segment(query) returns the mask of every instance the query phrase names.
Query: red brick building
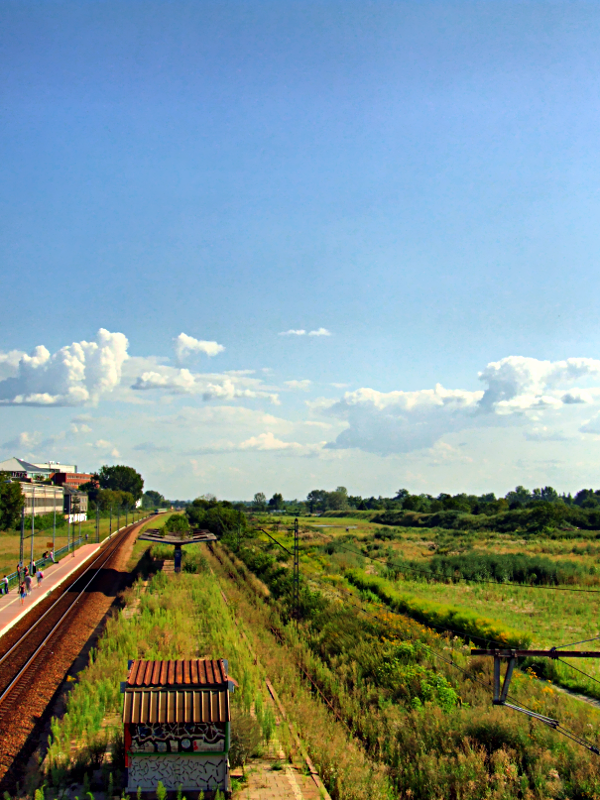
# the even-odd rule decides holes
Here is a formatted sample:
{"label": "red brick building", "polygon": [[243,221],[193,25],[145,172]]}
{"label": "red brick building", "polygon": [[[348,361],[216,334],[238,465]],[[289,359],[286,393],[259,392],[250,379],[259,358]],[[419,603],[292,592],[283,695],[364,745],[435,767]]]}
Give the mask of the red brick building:
{"label": "red brick building", "polygon": [[56,485],[69,487],[74,489],[78,489],[80,485],[89,482],[93,480],[94,474],[70,472],[57,472],[52,475],[51,481]]}

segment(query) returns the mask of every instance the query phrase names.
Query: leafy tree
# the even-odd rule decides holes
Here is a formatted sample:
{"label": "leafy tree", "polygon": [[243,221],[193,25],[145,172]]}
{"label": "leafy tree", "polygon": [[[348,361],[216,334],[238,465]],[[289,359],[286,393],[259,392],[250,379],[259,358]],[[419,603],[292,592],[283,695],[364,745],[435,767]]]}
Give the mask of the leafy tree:
{"label": "leafy tree", "polygon": [[244,533],[248,526],[245,514],[233,508],[231,504],[225,501],[208,501],[203,498],[198,498],[186,508],[186,514],[192,527],[208,530],[219,537],[229,533],[237,532],[239,527]]}
{"label": "leafy tree", "polygon": [[259,511],[265,510],[266,506],[266,495],[262,492],[258,492],[254,495],[253,504],[253,509]]}
{"label": "leafy tree", "polygon": [[311,490],[307,496],[307,503],[312,514],[315,510],[324,511],[327,509],[327,492],[324,490]]}
{"label": "leafy tree", "polygon": [[396,492],[395,499],[402,502],[404,499],[410,495],[410,492],[406,489],[405,488],[401,488]]}
{"label": "leafy tree", "polygon": [[600,492],[589,489],[582,489],[575,495],[574,502],[577,505],[583,508],[596,508],[600,502]]}
{"label": "leafy tree", "polygon": [[189,531],[190,527],[187,517],[182,514],[172,514],[165,523],[164,529],[169,532],[184,532]]}
{"label": "leafy tree", "polygon": [[116,511],[119,508],[133,508],[135,504],[135,500],[133,496],[130,492],[107,489],[100,489],[97,483],[92,481],[81,485],[78,490],[88,494],[89,506],[90,510],[98,508],[102,511],[107,511],[111,508]]}
{"label": "leafy tree", "polygon": [[109,466],[105,465],[99,471],[98,476],[100,488],[127,492],[131,493],[136,501],[142,497],[144,482],[143,478],[134,468],[122,465]]}
{"label": "leafy tree", "polygon": [[514,491],[508,492],[505,499],[509,502],[509,507],[512,509],[527,505],[532,498],[531,494],[526,488],[519,484]]}
{"label": "leafy tree", "polygon": [[348,508],[348,496],[345,487],[339,487],[333,492],[327,493],[327,507],[332,510],[342,510]]}
{"label": "leafy tree", "polygon": [[152,490],[148,490],[143,494],[142,501],[142,508],[157,508],[166,505],[166,501],[162,494],[157,491]]}
{"label": "leafy tree", "polygon": [[0,472],[0,530],[6,530],[14,528],[17,526],[25,501],[19,482],[10,482],[10,474],[5,472]]}
{"label": "leafy tree", "polygon": [[275,510],[279,510],[284,508],[284,502],[283,497],[281,493],[274,493],[273,497],[269,501],[269,507]]}

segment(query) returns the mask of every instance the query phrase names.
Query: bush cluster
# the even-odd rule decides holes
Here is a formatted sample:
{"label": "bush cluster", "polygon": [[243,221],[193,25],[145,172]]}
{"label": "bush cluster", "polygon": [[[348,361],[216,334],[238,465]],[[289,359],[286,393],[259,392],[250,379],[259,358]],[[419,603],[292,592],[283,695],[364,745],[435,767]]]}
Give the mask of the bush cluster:
{"label": "bush cluster", "polygon": [[462,580],[486,580],[534,585],[554,585],[579,583],[596,573],[596,568],[565,560],[555,561],[543,556],[532,556],[524,553],[490,554],[473,551],[459,555],[435,555],[424,565],[422,561],[404,561],[394,565],[394,571],[401,573],[404,562],[407,576],[413,580],[434,578],[454,582]]}

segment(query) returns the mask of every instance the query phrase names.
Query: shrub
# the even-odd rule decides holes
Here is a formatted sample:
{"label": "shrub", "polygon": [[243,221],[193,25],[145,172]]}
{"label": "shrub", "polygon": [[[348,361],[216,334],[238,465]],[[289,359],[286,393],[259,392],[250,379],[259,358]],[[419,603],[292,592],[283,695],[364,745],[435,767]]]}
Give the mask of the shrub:
{"label": "shrub", "polygon": [[229,757],[229,763],[232,768],[244,767],[248,760],[259,750],[263,736],[260,724],[249,712],[233,707],[232,712]]}
{"label": "shrub", "polygon": [[[474,551],[458,555],[434,555],[425,567],[422,561],[405,561],[406,570],[412,579],[433,577],[453,581],[480,579],[502,582],[554,585],[579,582],[587,575],[592,575],[596,570],[592,567],[585,567],[575,562],[564,560],[557,562],[546,557],[532,556],[522,553],[496,554],[479,553]],[[395,571],[402,572],[402,563],[394,564]]]}
{"label": "shrub", "polygon": [[181,514],[174,514],[169,517],[164,526],[164,530],[170,533],[179,532],[185,532],[189,530],[190,526],[187,518]]}

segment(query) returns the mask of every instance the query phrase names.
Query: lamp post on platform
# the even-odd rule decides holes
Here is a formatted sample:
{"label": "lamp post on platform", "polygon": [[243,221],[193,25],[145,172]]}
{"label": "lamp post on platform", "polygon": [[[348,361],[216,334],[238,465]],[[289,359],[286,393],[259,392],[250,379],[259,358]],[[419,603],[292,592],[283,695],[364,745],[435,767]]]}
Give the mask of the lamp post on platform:
{"label": "lamp post on platform", "polygon": [[30,558],[30,575],[33,576],[34,546],[35,524],[34,520],[35,518],[35,487],[32,482],[32,504],[31,527],[31,535]]}

